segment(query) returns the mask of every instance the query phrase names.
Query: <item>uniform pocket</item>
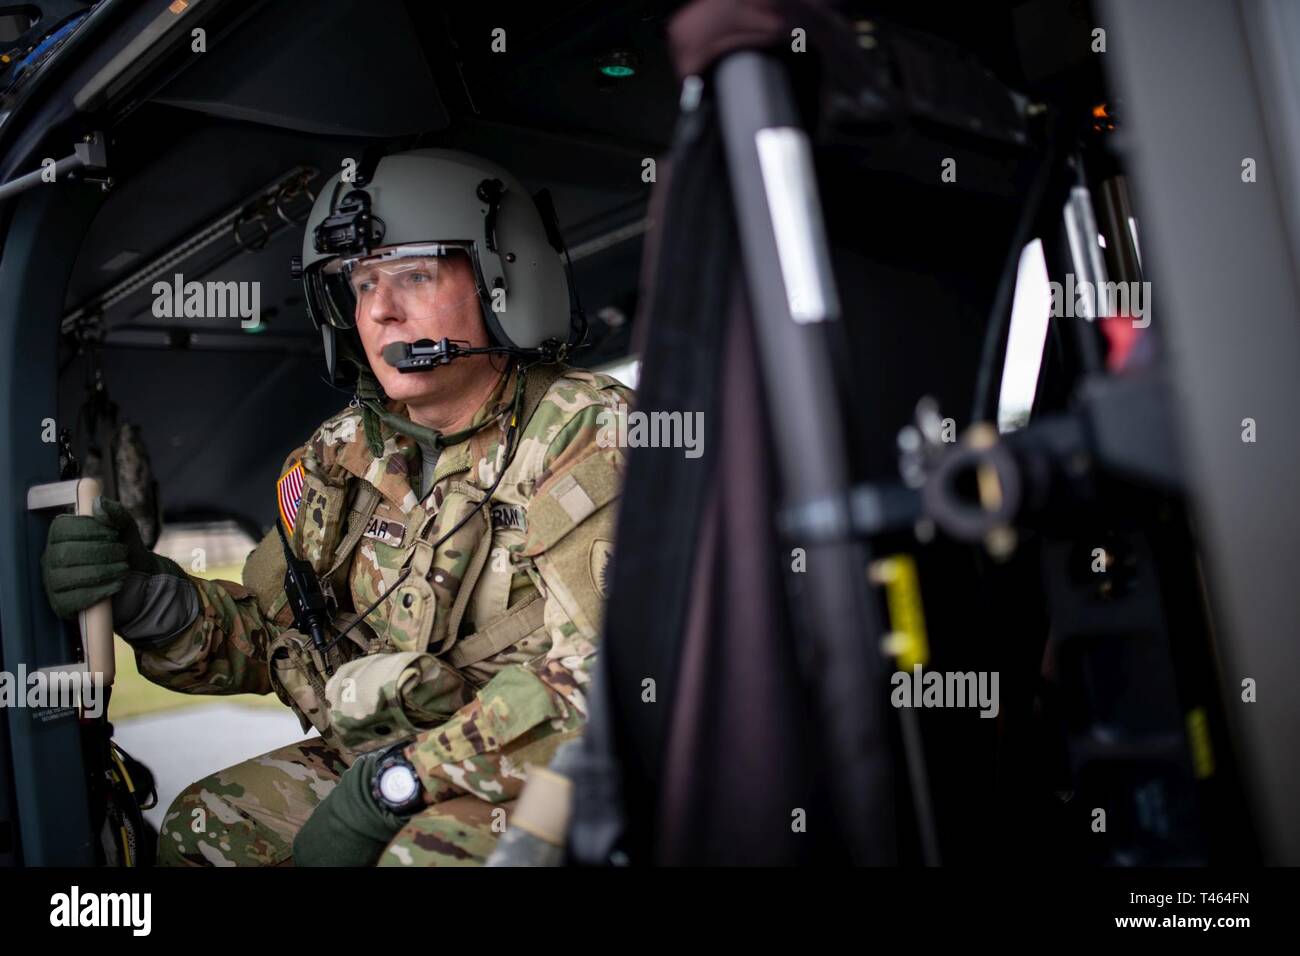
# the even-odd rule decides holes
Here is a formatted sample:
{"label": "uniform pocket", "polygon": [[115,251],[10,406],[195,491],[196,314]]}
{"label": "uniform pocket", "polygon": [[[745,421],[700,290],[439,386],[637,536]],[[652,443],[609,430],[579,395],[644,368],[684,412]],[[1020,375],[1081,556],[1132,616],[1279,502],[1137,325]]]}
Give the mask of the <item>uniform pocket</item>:
{"label": "uniform pocket", "polygon": [[329,731],[328,706],[325,695],[325,686],[304,647],[306,638],[297,631],[286,629],[280,633],[268,648],[269,672],[272,687],[278,698],[295,712],[305,734],[313,725],[324,737]]}
{"label": "uniform pocket", "polygon": [[347,489],[345,485],[330,484],[317,474],[307,473],[304,478],[302,497],[298,505],[295,521],[294,540],[296,553],[309,562],[317,575],[324,575],[331,569],[334,547],[338,540],[346,508]]}
{"label": "uniform pocket", "polygon": [[454,671],[430,655],[416,652],[403,652],[374,655],[349,662],[339,669],[326,685],[330,722],[342,743],[352,751],[364,752],[413,736],[422,730],[443,722],[471,698],[464,680]]}

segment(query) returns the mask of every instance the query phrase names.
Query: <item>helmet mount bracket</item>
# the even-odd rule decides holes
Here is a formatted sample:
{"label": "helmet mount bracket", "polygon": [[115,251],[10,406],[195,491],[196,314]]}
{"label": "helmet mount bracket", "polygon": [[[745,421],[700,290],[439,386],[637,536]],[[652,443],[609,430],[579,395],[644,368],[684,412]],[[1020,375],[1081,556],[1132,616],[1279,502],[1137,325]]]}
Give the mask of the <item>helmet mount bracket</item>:
{"label": "helmet mount bracket", "polygon": [[346,194],[314,231],[314,244],[317,252],[335,255],[368,255],[373,247],[381,244],[385,230],[384,221],[372,215],[370,194],[361,189],[354,189]]}
{"label": "helmet mount bracket", "polygon": [[485,248],[490,252],[498,252],[498,247],[496,233],[496,224],[502,198],[506,190],[505,184],[498,178],[483,179],[477,186],[476,195],[482,201],[488,204],[484,225],[485,235]]}

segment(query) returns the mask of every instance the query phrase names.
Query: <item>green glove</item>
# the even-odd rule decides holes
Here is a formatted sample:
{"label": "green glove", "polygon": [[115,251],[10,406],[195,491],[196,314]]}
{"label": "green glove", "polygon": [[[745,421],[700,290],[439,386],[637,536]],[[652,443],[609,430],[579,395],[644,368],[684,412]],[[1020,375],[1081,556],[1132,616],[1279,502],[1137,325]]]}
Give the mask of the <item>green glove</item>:
{"label": "green glove", "polygon": [[[134,519],[125,507],[112,499],[101,498],[93,516],[58,515],[52,522],[42,560],[42,571],[47,596],[56,614],[66,619],[110,596],[118,595],[129,583],[133,572],[141,585],[157,576],[186,579],[186,575],[176,563],[145,548]],[[128,618],[137,616],[140,599],[130,601]],[[115,620],[124,617],[115,605]]]}
{"label": "green glove", "polygon": [[317,807],[296,836],[293,848],[295,866],[372,866],[387,845],[409,818],[399,817],[376,801],[372,791],[372,783],[379,761],[377,753],[363,755],[342,775],[337,785]]}

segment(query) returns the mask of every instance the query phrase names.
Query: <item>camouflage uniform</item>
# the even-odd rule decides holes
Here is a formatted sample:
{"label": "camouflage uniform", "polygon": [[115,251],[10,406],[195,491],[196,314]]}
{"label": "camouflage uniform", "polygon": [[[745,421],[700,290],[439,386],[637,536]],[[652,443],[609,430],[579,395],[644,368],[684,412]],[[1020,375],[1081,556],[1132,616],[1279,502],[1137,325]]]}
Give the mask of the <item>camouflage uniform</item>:
{"label": "camouflage uniform", "polygon": [[[378,608],[328,651],[328,662],[293,626],[283,587],[284,557],[278,534],[273,528],[245,563],[243,585],[194,579],[202,609],[193,625],[161,647],[136,651],[141,673],[160,685],[192,694],[275,693],[322,737],[290,745],[210,776],[188,787],[169,808],[160,835],[160,862],[227,865],[287,863],[295,833],[357,754],[413,737],[406,751],[434,802],[411,820],[384,852],[380,865],[452,865],[482,862],[491,849],[532,763],[547,763],[559,744],[579,733],[587,712],[582,690],[592,676],[623,452],[598,436],[613,410],[630,402],[630,392],[611,378],[584,371],[534,369],[528,402],[537,408],[520,426],[515,454],[489,503],[437,550],[431,547],[480,502],[501,468],[508,415],[441,453],[428,495],[417,496],[412,486],[422,461],[416,441],[381,425],[382,455],[376,456],[365,432],[362,409],[350,407],[322,424],[307,443],[289,456],[280,474],[302,479],[291,538],[296,555],[310,561],[337,606],[335,633],[389,589]],[[512,402],[515,372],[503,379],[471,423],[480,424]],[[404,415],[404,405],[390,401],[388,411]]]}

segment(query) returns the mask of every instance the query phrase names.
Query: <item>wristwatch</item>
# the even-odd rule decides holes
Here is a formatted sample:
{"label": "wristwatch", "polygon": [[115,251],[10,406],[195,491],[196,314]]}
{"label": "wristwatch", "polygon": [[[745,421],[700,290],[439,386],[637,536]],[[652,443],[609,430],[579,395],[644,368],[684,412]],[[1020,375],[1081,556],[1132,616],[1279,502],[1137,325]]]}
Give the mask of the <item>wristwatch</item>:
{"label": "wristwatch", "polygon": [[401,741],[379,754],[377,767],[372,778],[372,794],[379,805],[400,816],[411,815],[424,806],[424,787],[415,769],[403,752],[409,741]]}

